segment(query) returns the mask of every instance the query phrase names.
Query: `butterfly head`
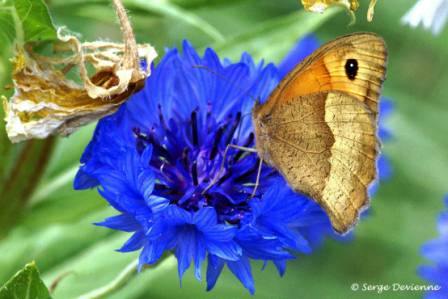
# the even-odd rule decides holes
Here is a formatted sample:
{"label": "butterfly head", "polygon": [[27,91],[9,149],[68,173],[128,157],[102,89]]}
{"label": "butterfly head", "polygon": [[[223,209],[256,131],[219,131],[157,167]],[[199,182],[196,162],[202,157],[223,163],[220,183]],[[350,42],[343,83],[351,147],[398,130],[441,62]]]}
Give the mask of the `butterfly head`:
{"label": "butterfly head", "polygon": [[263,121],[262,105],[259,99],[257,99],[252,109],[252,120],[256,136],[259,136],[263,129],[264,125],[262,119]]}
{"label": "butterfly head", "polygon": [[263,105],[258,101],[257,101],[254,106],[252,110],[252,120],[255,134],[256,146],[258,154],[266,163],[270,164],[271,159],[269,155],[268,146],[270,143],[270,137],[268,129],[269,128],[269,124],[271,120],[271,114],[267,113],[262,109]]}

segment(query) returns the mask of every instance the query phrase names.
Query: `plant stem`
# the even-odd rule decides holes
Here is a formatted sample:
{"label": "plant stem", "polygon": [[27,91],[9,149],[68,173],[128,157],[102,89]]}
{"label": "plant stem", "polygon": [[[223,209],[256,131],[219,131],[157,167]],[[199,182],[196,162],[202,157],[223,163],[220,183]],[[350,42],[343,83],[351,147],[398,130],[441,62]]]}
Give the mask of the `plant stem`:
{"label": "plant stem", "polygon": [[[133,278],[137,276],[137,272],[138,258],[126,266],[126,268],[113,280],[109,283],[99,288],[89,292],[76,298],[79,299],[97,299],[108,298],[108,296],[118,291],[129,283]],[[169,253],[165,253],[155,264],[151,265],[147,265],[143,267],[143,270],[150,269],[158,269],[160,275],[160,271],[165,271],[170,269],[176,264],[176,260],[173,255]],[[145,282],[149,282],[148,280]]]}
{"label": "plant stem", "polygon": [[50,137],[44,140],[30,140],[16,147],[18,154],[11,166],[10,170],[4,175],[0,177],[1,180],[0,185],[0,238],[6,235],[7,231],[12,228],[23,212],[46,169],[56,142],[55,137]]}
{"label": "plant stem", "polygon": [[77,299],[97,299],[104,298],[108,295],[120,289],[128,283],[137,273],[138,259],[134,259],[114,280],[104,286],[90,292],[81,296]]}

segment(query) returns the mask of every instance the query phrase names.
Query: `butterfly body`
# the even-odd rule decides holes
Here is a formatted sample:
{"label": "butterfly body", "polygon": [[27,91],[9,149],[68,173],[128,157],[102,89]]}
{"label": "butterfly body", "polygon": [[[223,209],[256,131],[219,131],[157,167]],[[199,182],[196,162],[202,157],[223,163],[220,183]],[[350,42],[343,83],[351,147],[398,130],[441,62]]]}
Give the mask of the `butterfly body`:
{"label": "butterfly body", "polygon": [[326,210],[335,231],[345,234],[356,222],[360,213],[369,203],[367,189],[376,176],[376,161],[379,151],[379,142],[376,134],[377,128],[378,101],[382,84],[385,78],[386,60],[386,52],[384,41],[379,37],[370,33],[358,33],[339,38],[321,47],[296,67],[279,85],[264,104],[255,104],[252,114],[255,131],[257,152],[262,159],[281,173],[293,190],[309,195]]}

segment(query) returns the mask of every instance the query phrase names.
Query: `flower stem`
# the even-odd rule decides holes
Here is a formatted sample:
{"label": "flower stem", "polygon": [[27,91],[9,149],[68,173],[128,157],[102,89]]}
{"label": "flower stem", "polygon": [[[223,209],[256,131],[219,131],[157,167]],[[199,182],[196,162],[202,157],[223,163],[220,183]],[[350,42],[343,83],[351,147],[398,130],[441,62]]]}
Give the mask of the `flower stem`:
{"label": "flower stem", "polygon": [[[5,236],[8,230],[12,228],[15,223],[23,212],[38,184],[41,179],[43,174],[47,168],[53,150],[55,146],[56,139],[52,136],[44,140],[31,140],[19,147],[14,148],[18,153],[18,156],[10,166],[6,168],[6,173],[0,172],[0,239]],[[0,164],[4,167],[4,162],[8,162],[8,156],[11,157],[11,151],[14,150],[12,147],[6,150],[1,150],[5,154],[9,154],[6,157],[0,156]]]}
{"label": "flower stem", "polygon": [[[99,288],[77,297],[77,299],[97,299],[108,298],[108,296],[118,291],[128,284],[137,274],[138,258],[134,260],[123,269],[123,271],[118,274],[117,277],[107,284]],[[173,255],[169,253],[165,253],[155,264],[149,265],[144,265],[143,270],[156,268],[163,271],[171,269],[175,264],[176,260]]]}
{"label": "flower stem", "polygon": [[120,289],[128,283],[137,273],[138,258],[129,263],[125,268],[116,278],[109,283],[101,287],[86,294],[80,296],[78,299],[97,299],[104,298],[109,295]]}

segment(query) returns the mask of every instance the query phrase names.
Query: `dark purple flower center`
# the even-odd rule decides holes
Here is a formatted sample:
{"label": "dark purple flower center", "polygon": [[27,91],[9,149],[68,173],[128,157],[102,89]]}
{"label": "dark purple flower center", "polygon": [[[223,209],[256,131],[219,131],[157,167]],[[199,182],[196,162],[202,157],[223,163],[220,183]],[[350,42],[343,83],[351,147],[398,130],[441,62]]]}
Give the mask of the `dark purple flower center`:
{"label": "dark purple flower center", "polygon": [[[203,207],[210,206],[214,207],[218,214],[219,221],[235,224],[239,223],[250,210],[249,200],[257,200],[251,196],[256,178],[259,160],[256,154],[233,148],[229,149],[223,163],[224,154],[228,144],[233,144],[245,147],[254,147],[254,134],[250,132],[242,132],[240,127],[243,117],[241,113],[231,114],[218,121],[210,110],[210,104],[206,113],[198,108],[191,112],[189,119],[183,119],[175,113],[167,120],[159,106],[159,123],[153,125],[148,128],[133,128],[137,148],[140,153],[150,143],[153,147],[153,155],[150,164],[156,174],[156,180],[154,195],[170,198],[171,203],[190,211],[196,211]],[[263,165],[261,179],[274,175],[274,170]],[[261,184],[257,189],[256,198],[262,194],[264,188]]]}

